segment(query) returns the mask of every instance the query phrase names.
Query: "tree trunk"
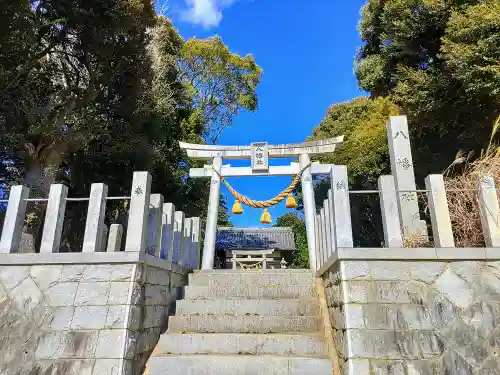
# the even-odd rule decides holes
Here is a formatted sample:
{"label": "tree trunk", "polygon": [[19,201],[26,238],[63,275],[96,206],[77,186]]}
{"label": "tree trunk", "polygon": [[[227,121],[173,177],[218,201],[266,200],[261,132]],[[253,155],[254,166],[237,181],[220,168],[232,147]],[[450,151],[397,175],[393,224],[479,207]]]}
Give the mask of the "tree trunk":
{"label": "tree trunk", "polygon": [[[62,160],[62,153],[53,146],[46,146],[32,155],[27,165],[24,181],[24,185],[30,188],[30,198],[48,198],[51,184],[55,183],[60,167]],[[28,202],[26,216],[20,245],[19,252],[24,253],[32,253],[37,252],[36,248],[41,238],[41,229],[47,205],[47,201],[38,201],[36,202]]]}

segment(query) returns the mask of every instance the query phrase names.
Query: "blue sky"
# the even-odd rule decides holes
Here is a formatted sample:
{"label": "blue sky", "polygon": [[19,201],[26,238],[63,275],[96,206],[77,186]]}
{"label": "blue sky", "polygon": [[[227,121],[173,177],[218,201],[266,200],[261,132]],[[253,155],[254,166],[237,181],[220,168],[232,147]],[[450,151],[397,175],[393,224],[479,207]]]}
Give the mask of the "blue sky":
{"label": "blue sky", "polygon": [[[259,108],[256,112],[242,114],[236,117],[232,127],[224,132],[218,143],[229,145],[245,145],[262,140],[269,143],[281,143],[302,142],[312,133],[312,129],[319,124],[331,104],[346,101],[363,94],[358,88],[353,69],[354,56],[361,43],[357,29],[363,0],[168,0],[168,5],[161,6],[161,11],[172,19],[184,38],[194,37],[203,38],[218,34],[231,51],[244,55],[250,52],[264,71],[258,90]],[[253,199],[269,199],[286,187],[292,179],[288,177],[246,177],[228,180],[237,190]],[[251,227],[261,226],[259,222],[261,210],[246,208],[244,215],[231,217],[234,226]],[[269,210],[274,220],[287,211],[283,203]],[[273,159],[271,165],[288,164],[291,160]],[[233,161],[227,161],[234,166],[244,165]],[[222,193],[228,197],[227,189],[222,187]],[[229,209],[234,200],[229,196]]]}

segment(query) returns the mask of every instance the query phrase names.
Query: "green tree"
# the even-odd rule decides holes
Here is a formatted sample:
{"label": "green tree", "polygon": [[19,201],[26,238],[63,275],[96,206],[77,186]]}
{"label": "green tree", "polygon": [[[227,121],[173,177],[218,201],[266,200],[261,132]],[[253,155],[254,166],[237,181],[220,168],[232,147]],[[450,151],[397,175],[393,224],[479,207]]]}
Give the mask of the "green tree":
{"label": "green tree", "polygon": [[[328,110],[326,116],[314,130],[309,140],[319,140],[344,135],[344,141],[332,154],[322,155],[317,158],[322,163],[329,164],[346,165],[348,170],[350,186],[353,190],[377,189],[377,180],[380,175],[390,174],[390,162],[389,158],[386,125],[387,119],[391,116],[400,114],[398,107],[389,100],[381,97],[373,99],[366,97],[359,97],[351,101],[332,105]],[[383,238],[378,196],[365,194],[363,195],[351,195],[351,208],[353,220],[353,235],[357,246],[379,246]],[[321,208],[330,188],[330,180],[326,175],[315,179],[314,184],[317,212]]]}
{"label": "green tree", "polygon": [[389,164],[386,122],[390,116],[399,115],[398,107],[386,98],[377,98],[373,100],[367,97],[359,97],[351,101],[332,105],[328,110],[326,116],[317,127],[313,129],[313,133],[309,140],[319,140],[337,136],[344,135],[344,141],[332,154],[322,155],[318,158],[322,163],[343,165],[347,166],[351,182],[363,187],[372,188],[380,175],[389,172]]}
{"label": "green tree", "polygon": [[[192,121],[197,106],[192,87],[186,84],[180,61],[184,42],[169,20],[155,15],[150,2],[110,0],[98,2],[76,2],[69,5],[64,1],[43,1],[12,2],[0,8],[0,15],[9,21],[0,25],[0,138],[0,183],[5,185],[22,181],[30,187],[32,196],[46,197],[51,183],[62,182],[70,186],[70,197],[87,197],[92,182],[104,182],[109,186],[109,195],[128,195],[134,170],[149,170],[153,176],[152,191],[159,193],[189,215],[205,217],[209,185],[207,181],[188,179],[188,169],[199,164],[189,161],[179,148],[178,141],[203,142],[206,125]],[[81,246],[86,205],[68,204],[62,246],[67,251],[77,251]],[[39,238],[45,206],[29,204],[23,247],[27,251],[33,251]],[[107,223],[120,222],[126,225],[127,206],[122,203],[111,201],[107,207]],[[222,200],[219,216],[222,223],[228,225],[227,208]]]}
{"label": "green tree", "polygon": [[[156,17],[150,1],[73,1],[70,7],[66,1],[43,1],[13,2],[2,8],[2,19],[10,20],[0,25],[0,131],[8,137],[16,155],[22,163],[24,183],[31,188],[32,196],[47,196],[50,184],[64,179],[72,158],[80,152],[96,152],[104,144],[129,137],[121,147],[145,151],[154,134],[154,124],[142,118],[144,85],[152,74],[145,48],[149,40],[148,29],[154,25]],[[35,239],[40,228],[43,206],[34,204],[30,208],[23,238],[23,247],[33,252]]]}
{"label": "green tree", "polygon": [[362,11],[360,26],[361,39],[365,42],[356,59],[356,71],[361,88],[370,92],[374,97],[385,96],[399,106],[404,114],[408,115],[413,144],[415,149],[414,160],[417,167],[417,181],[421,181],[426,174],[443,170],[450,162],[459,149],[479,150],[488,138],[491,124],[500,113],[500,20],[498,0],[469,1],[415,0],[368,0]]}
{"label": "green tree", "polygon": [[206,39],[199,39],[193,38],[186,41],[181,51],[180,66],[183,74],[182,81],[191,95],[192,103],[192,112],[189,122],[193,128],[202,127],[205,140],[215,143],[224,129],[231,125],[233,117],[243,110],[256,111],[258,103],[256,89],[263,71],[256,63],[252,55],[247,55],[243,57],[231,52],[218,36]]}
{"label": "green tree", "polygon": [[278,218],[276,221],[275,227],[289,227],[293,229],[295,242],[297,250],[292,252],[291,254],[285,254],[285,259],[291,268],[309,268],[309,259],[306,230],[304,220],[294,213],[286,213]]}

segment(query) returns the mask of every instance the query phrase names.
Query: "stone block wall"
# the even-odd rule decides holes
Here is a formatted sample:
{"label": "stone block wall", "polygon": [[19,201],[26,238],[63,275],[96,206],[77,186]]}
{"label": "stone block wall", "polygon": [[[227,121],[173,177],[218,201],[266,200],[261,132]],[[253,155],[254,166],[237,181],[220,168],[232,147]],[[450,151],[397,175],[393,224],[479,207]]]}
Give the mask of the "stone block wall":
{"label": "stone block wall", "polygon": [[[174,313],[175,303],[188,277],[180,267],[165,266],[155,263],[139,262],[120,264],[93,263],[81,264],[40,264],[40,259],[37,265],[0,265],[0,375],[54,375],[58,374],[85,375],[134,375],[142,374],[144,366],[160,335],[166,328],[169,316]],[[49,254],[50,258],[64,254]],[[29,254],[38,257],[46,256],[39,254]]]}
{"label": "stone block wall", "polygon": [[341,360],[341,371],[343,375],[443,375],[487,375],[500,374],[500,261],[466,259],[404,260],[360,260],[338,259],[323,275],[335,345]]}

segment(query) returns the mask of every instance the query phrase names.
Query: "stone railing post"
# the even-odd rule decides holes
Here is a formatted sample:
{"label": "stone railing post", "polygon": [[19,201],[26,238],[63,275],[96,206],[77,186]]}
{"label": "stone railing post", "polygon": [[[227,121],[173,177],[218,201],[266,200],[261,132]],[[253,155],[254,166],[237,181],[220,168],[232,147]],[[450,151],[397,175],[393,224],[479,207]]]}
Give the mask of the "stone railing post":
{"label": "stone railing post", "polygon": [[328,189],[328,203],[329,219],[328,228],[331,246],[331,253],[336,252],[335,228],[333,209],[333,196],[332,189]]}
{"label": "stone railing post", "polygon": [[178,265],[181,261],[183,252],[183,235],[184,217],[184,213],[181,211],[175,211],[174,216],[174,220],[173,237],[172,262]]}
{"label": "stone railing post", "polygon": [[134,172],[132,184],[130,206],[127,229],[126,238],[125,251],[139,252],[144,251],[147,241],[147,235],[151,184],[151,175],[147,172]]}
{"label": "stone railing post", "polygon": [[331,185],[333,200],[333,220],[335,224],[335,232],[336,246],[337,248],[342,247],[349,248],[353,247],[353,238],[351,216],[348,179],[347,170],[346,166],[337,165],[339,166],[332,166],[331,173]]}
{"label": "stone railing post", "polygon": [[323,207],[320,211],[320,221],[321,225],[320,229],[321,233],[321,253],[322,265],[326,262],[327,258],[327,252],[328,254],[327,245],[326,218],[325,207]]}
{"label": "stone railing post", "polygon": [[50,188],[44,224],[40,249],[40,253],[55,253],[59,252],[60,246],[61,236],[63,228],[66,204],[66,200],[68,193],[68,187],[61,184],[52,184]]}
{"label": "stone railing post", "polygon": [[328,260],[331,255],[333,251],[332,250],[333,246],[332,245],[331,228],[330,224],[331,222],[330,215],[331,217],[330,204],[329,199],[325,199],[324,202],[324,211],[325,219],[324,223],[325,241],[325,248],[326,252],[325,253],[325,261]]}
{"label": "stone railing post", "polygon": [[15,253],[19,251],[20,244],[25,217],[27,204],[26,200],[29,196],[29,188],[25,186],[20,185],[16,186],[12,186],[10,190],[7,208],[4,221],[0,243],[0,253]]}
{"label": "stone railing post", "polygon": [[318,250],[319,270],[325,261],[325,254],[324,247],[325,233],[324,235],[325,227],[324,225],[325,213],[323,208],[319,210],[318,219],[318,226],[319,240],[317,244],[316,242],[316,247]]}
{"label": "stone railing post", "polygon": [[479,188],[479,198],[481,222],[485,243],[487,247],[500,247],[500,213],[499,202],[493,176],[490,174],[480,177],[478,182]]}
{"label": "stone railing post", "polygon": [[200,228],[201,230],[200,223],[200,217],[195,217],[191,219],[192,228],[191,245],[191,261],[190,266],[194,269],[198,269],[200,264]]}
{"label": "stone railing post", "polygon": [[440,174],[434,174],[428,176],[425,180],[425,184],[427,192],[428,201],[428,205],[430,213],[434,242],[434,246],[440,248],[455,247],[455,245],[451,223],[445,188],[443,176]]}
{"label": "stone railing post", "polygon": [[160,194],[150,194],[150,203],[148,219],[148,235],[146,247],[146,253],[153,255],[160,258],[161,241],[162,219],[162,215],[164,200],[163,196]]}
{"label": "stone railing post", "polygon": [[82,252],[97,252],[104,251],[103,236],[104,238],[104,223],[106,208],[106,200],[108,193],[108,189],[107,185],[100,183],[95,183],[91,185],[90,197],[89,200],[83,244]]}
{"label": "stone railing post", "polygon": [[312,271],[316,271],[319,270],[321,266],[320,253],[319,242],[320,244],[320,224],[319,215],[315,215],[315,223],[314,227],[315,231],[315,242],[317,245],[315,249],[315,262],[314,266],[317,268]]}
{"label": "stone railing post", "polygon": [[107,252],[116,252],[121,250],[121,245],[123,232],[123,228],[121,224],[112,224],[109,229],[108,241],[107,246]]}
{"label": "stone railing post", "polygon": [[190,266],[191,258],[191,238],[192,222],[190,218],[185,218],[184,221],[183,233],[182,256],[179,263],[181,265],[188,267]]}
{"label": "stone railing post", "polygon": [[171,203],[166,203],[163,205],[162,222],[162,236],[161,243],[160,258],[172,262],[173,250],[173,243],[174,235],[173,237],[174,225],[174,218],[175,206]]}
{"label": "stone railing post", "polygon": [[394,177],[392,176],[380,176],[378,180],[378,185],[380,200],[385,246],[391,248],[403,248],[403,240],[401,230],[401,225],[398,207],[398,200],[395,185]]}

